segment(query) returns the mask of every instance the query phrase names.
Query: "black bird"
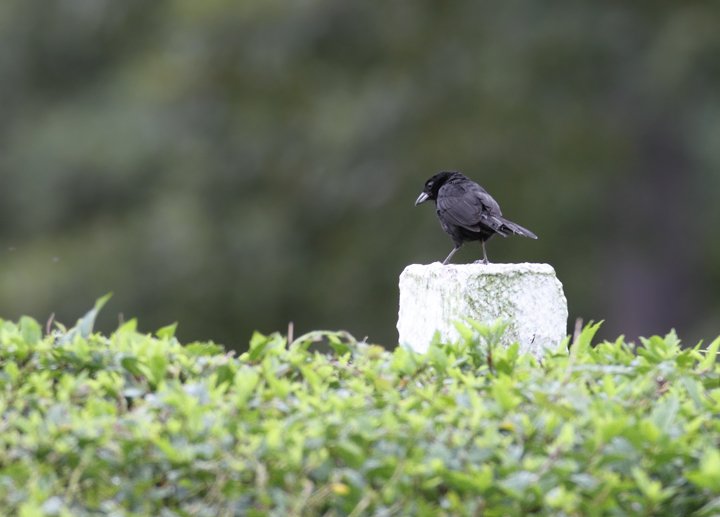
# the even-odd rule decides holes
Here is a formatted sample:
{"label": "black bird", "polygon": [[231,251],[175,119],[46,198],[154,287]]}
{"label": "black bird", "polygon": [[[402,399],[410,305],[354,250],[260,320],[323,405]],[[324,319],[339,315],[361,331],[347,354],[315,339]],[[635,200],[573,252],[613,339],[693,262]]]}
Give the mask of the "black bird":
{"label": "black bird", "polygon": [[443,263],[445,266],[453,255],[465,242],[481,240],[483,249],[484,263],[488,264],[485,243],[496,233],[506,237],[511,233],[537,239],[536,234],[502,217],[499,205],[482,187],[459,172],[453,171],[444,171],[435,175],[425,183],[423,191],[416,201],[415,206],[429,199],[434,200],[436,205],[436,212],[442,228],[454,240],[455,246]]}

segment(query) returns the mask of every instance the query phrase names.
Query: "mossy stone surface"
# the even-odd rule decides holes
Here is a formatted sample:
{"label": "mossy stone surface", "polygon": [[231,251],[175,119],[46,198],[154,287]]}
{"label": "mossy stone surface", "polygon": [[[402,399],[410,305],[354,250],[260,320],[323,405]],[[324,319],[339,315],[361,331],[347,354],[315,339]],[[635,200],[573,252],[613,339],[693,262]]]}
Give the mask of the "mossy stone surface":
{"label": "mossy stone surface", "polygon": [[445,265],[437,262],[427,265],[414,264],[405,268],[400,277],[400,303],[398,324],[399,342],[419,352],[425,352],[437,330],[442,341],[454,341],[460,337],[454,321],[464,322],[468,318],[483,322],[493,322],[499,318],[509,323],[503,339],[506,345],[516,341],[520,344],[520,351],[539,355],[544,348],[556,348],[566,335],[568,310],[562,286],[551,265],[530,263],[512,264],[483,264]]}

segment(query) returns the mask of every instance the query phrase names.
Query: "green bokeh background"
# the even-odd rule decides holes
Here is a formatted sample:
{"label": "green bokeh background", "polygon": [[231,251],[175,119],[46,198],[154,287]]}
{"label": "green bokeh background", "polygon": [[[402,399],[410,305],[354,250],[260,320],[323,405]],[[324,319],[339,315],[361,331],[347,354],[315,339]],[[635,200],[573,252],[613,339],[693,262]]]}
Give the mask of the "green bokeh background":
{"label": "green bokeh background", "polygon": [[[458,169],[483,185],[500,203],[506,216],[536,233],[540,239],[496,238],[487,245],[491,262],[550,262],[564,285],[572,318],[605,319],[602,337],[649,335],[675,328],[688,342],[720,335],[720,6],[711,2],[470,1],[266,0],[56,0],[5,0],[0,11],[0,316],[15,319],[21,314],[72,323],[106,292],[116,293],[100,319],[100,328],[114,329],[119,315],[137,317],[146,332],[178,320],[180,340],[210,339],[243,350],[252,331],[285,330],[291,320],[297,333],[319,328],[344,329],[389,347],[396,345],[397,278],[406,264],[442,260],[452,247],[429,206],[412,207],[426,179],[440,170]],[[453,257],[459,263],[480,258],[480,246],[469,245]]]}

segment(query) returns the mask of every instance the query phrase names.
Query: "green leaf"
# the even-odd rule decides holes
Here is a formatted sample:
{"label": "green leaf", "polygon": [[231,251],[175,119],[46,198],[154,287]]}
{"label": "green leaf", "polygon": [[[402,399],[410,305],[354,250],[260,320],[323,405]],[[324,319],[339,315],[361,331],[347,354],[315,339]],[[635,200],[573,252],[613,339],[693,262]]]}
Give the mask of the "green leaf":
{"label": "green leaf", "polygon": [[301,366],[302,375],[314,392],[320,392],[322,383],[320,376],[310,367]]}
{"label": "green leaf", "polygon": [[537,482],[537,475],[534,473],[526,470],[522,470],[517,472],[512,473],[499,483],[501,487],[515,495],[520,495],[529,487]]}
{"label": "green leaf", "polygon": [[587,352],[590,347],[592,340],[600,326],[601,326],[603,322],[602,320],[594,324],[591,320],[585,327],[582,331],[579,338],[578,343],[578,356],[582,356]]}
{"label": "green leaf", "polygon": [[590,474],[586,473],[577,473],[569,475],[569,480],[577,485],[584,490],[590,491],[594,490],[598,486],[598,482],[596,478]]}
{"label": "green leaf", "polygon": [[493,468],[489,465],[484,465],[478,470],[472,470],[466,473],[461,471],[451,470],[446,471],[444,475],[448,483],[454,488],[458,490],[475,493],[481,493],[491,487],[493,479]]}
{"label": "green leaf", "polygon": [[3,373],[5,373],[13,384],[16,384],[20,377],[21,373],[19,368],[17,364],[13,361],[6,361],[3,367]]}
{"label": "green leaf", "polygon": [[155,354],[148,359],[147,364],[150,374],[150,380],[156,385],[165,379],[167,373],[168,359],[162,354]]}
{"label": "green leaf", "polygon": [[710,489],[716,493],[720,492],[720,451],[714,446],[708,446],[702,453],[699,470],[691,472],[686,475],[687,479],[699,487]]}
{"label": "green leaf", "polygon": [[428,349],[427,355],[431,363],[435,368],[439,372],[443,372],[448,368],[449,361],[448,357],[442,347],[437,346],[433,346]]}
{"label": "green leaf", "polygon": [[670,426],[675,420],[680,406],[678,398],[673,396],[669,398],[663,403],[656,406],[651,413],[651,419],[658,429],[666,434]]}
{"label": "green leaf", "polygon": [[253,335],[250,341],[250,345],[249,356],[251,362],[256,362],[264,356],[264,352],[267,346],[271,343],[273,338],[270,336],[265,336],[260,333],[256,331]]}
{"label": "green leaf", "polygon": [[364,457],[363,450],[355,443],[351,440],[342,440],[338,445],[336,451],[339,457],[342,458],[345,463],[352,468],[359,468],[362,464]]}
{"label": "green leaf", "polygon": [[473,330],[469,327],[465,325],[458,321],[454,321],[453,323],[455,327],[463,338],[467,340],[471,339],[473,335]]}
{"label": "green leaf", "polygon": [[94,308],[89,311],[77,322],[76,326],[65,334],[59,341],[59,345],[63,346],[75,341],[76,336],[80,336],[84,339],[86,339],[91,335],[94,325],[95,320],[99,312],[102,308],[112,296],[112,292],[95,301]]}
{"label": "green leaf", "polygon": [[519,342],[514,342],[507,348],[507,361],[511,364],[515,364],[519,356]]}
{"label": "green leaf", "polygon": [[521,401],[520,397],[516,396],[514,393],[514,384],[511,378],[505,374],[501,374],[495,382],[492,388],[492,394],[494,398],[500,405],[505,412],[515,408]]}
{"label": "green leaf", "polygon": [[142,373],[139,367],[139,362],[137,358],[133,356],[127,356],[122,358],[120,362],[122,367],[134,376],[138,377],[142,375]]}
{"label": "green leaf", "polygon": [[219,386],[225,383],[232,383],[234,379],[235,372],[232,365],[230,363],[219,366],[216,370],[217,374],[217,385]]}
{"label": "green leaf", "polygon": [[23,340],[29,345],[33,346],[40,342],[42,338],[42,329],[35,319],[23,315],[20,319],[19,324]]}
{"label": "green leaf", "polygon": [[203,343],[199,342],[196,342],[189,344],[184,347],[188,354],[195,356],[213,356],[225,353],[225,348],[221,345],[217,345],[211,341]]}
{"label": "green leaf", "polygon": [[348,353],[352,351],[352,349],[348,343],[342,341],[338,336],[331,334],[327,335],[329,342],[328,341],[329,346],[333,349],[338,356],[343,356]]}
{"label": "green leaf", "polygon": [[235,374],[234,379],[234,385],[236,397],[236,404],[241,405],[245,403],[248,400],[258,384],[260,380],[260,376],[254,369],[244,366],[239,369]]}
{"label": "green leaf", "polygon": [[698,410],[702,410],[704,407],[704,403],[701,396],[702,384],[698,381],[689,377],[685,376],[680,379],[687,392],[695,404],[695,405]]}
{"label": "green leaf", "polygon": [[510,321],[502,318],[499,318],[489,324],[476,321],[466,317],[466,320],[480,335],[484,339],[488,346],[493,347],[499,344],[500,338],[509,324],[510,324]]}
{"label": "green leaf", "polygon": [[715,364],[719,347],[720,349],[720,337],[718,337],[709,345],[705,351],[705,358],[698,363],[697,371],[701,371],[710,369]]}
{"label": "green leaf", "polygon": [[137,318],[133,318],[128,321],[124,323],[118,328],[117,333],[131,333],[136,332],[137,328]]}
{"label": "green leaf", "polygon": [[157,337],[161,339],[171,339],[175,334],[178,325],[178,321],[172,324],[161,328],[156,332]]}
{"label": "green leaf", "polygon": [[25,502],[20,505],[20,509],[18,513],[19,517],[46,517],[46,514],[40,506],[33,502]]}
{"label": "green leaf", "polygon": [[107,302],[113,295],[113,293],[109,293],[95,301],[94,307],[79,321],[77,327],[81,335],[85,340],[89,337],[93,330],[95,320],[100,311]]}
{"label": "green leaf", "polygon": [[720,513],[720,497],[716,497],[709,502],[701,508],[697,512],[693,514],[693,517],[717,517]]}
{"label": "green leaf", "polygon": [[576,437],[575,431],[575,427],[569,422],[565,422],[562,426],[561,430],[557,437],[553,443],[553,447],[560,448],[566,450],[574,444]]}
{"label": "green leaf", "polygon": [[473,476],[459,471],[447,471],[445,474],[445,478],[450,486],[458,490],[465,491],[473,491],[477,490],[477,486],[475,485]]}
{"label": "green leaf", "polygon": [[662,495],[662,484],[658,481],[652,480],[644,470],[637,466],[636,466],[631,469],[633,477],[636,481],[641,492],[653,502],[660,500]]}
{"label": "green leaf", "polygon": [[571,336],[567,335],[561,342],[558,346],[555,351],[555,354],[562,355],[567,355],[569,352],[569,348],[571,337]]}
{"label": "green leaf", "polygon": [[674,328],[664,337],[664,342],[668,350],[673,350],[677,353],[681,343]]}

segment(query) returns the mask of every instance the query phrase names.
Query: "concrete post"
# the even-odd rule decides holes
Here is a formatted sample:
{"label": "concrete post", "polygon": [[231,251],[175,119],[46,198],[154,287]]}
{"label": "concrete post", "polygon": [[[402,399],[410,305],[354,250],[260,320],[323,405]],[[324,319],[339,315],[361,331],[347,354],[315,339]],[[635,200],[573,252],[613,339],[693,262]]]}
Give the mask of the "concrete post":
{"label": "concrete post", "polygon": [[530,263],[514,264],[485,264],[445,265],[438,262],[427,265],[414,264],[406,267],[400,277],[400,302],[398,323],[399,343],[421,353],[425,353],[436,331],[440,333],[441,340],[448,342],[459,340],[460,336],[453,321],[464,323],[464,317],[488,323],[501,318],[509,323],[502,341],[506,346],[515,341],[520,344],[520,352],[540,356],[544,349],[555,349],[565,337],[568,314],[567,303],[562,286],[551,265]]}

